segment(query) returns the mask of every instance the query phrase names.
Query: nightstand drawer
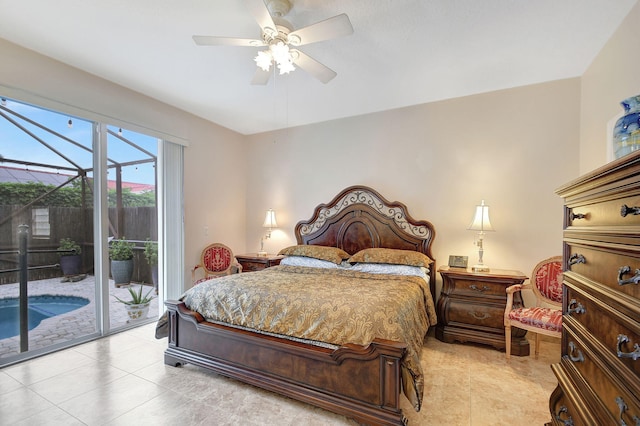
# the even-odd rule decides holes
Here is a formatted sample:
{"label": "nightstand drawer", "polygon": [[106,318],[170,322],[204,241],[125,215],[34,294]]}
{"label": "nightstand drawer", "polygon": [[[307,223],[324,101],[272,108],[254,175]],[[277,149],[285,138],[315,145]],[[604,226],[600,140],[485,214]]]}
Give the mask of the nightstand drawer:
{"label": "nightstand drawer", "polygon": [[241,262],[241,263],[243,267],[243,272],[245,272],[256,271],[265,269],[268,265],[264,262],[246,261]]}
{"label": "nightstand drawer", "polygon": [[473,303],[468,303],[464,301],[456,299],[452,299],[449,306],[447,323],[452,325],[457,324],[463,324],[471,326],[479,326],[485,328],[497,329],[500,333],[504,333],[504,306],[492,306]]}
{"label": "nightstand drawer", "polygon": [[270,267],[279,265],[280,261],[282,260],[283,256],[270,255],[264,256],[260,256],[256,254],[250,254],[248,255],[237,255],[236,257],[237,261],[241,264],[244,272],[250,272],[263,270]]}
{"label": "nightstand drawer", "polygon": [[451,293],[452,296],[463,296],[477,298],[491,297],[491,298],[495,297],[506,300],[506,296],[505,285],[501,283],[486,282],[474,280],[459,279],[454,282]]}

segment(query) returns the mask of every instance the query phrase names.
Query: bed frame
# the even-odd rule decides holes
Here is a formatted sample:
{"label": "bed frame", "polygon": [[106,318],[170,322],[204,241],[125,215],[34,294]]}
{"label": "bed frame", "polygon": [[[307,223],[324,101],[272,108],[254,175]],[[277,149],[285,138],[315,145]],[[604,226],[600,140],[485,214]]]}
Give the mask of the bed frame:
{"label": "bed frame", "polygon": [[[407,421],[400,408],[401,378],[400,361],[407,348],[403,343],[377,339],[368,346],[345,345],[335,350],[208,322],[199,314],[189,310],[181,301],[166,301],[169,324],[168,348],[165,352],[165,364],[176,366],[189,362],[218,373],[352,418],[362,424],[375,425],[406,425]],[[310,220],[299,222],[294,229],[298,244],[312,244],[339,247],[351,254],[365,248],[383,247],[419,251],[434,259],[431,249],[435,231],[431,223],[412,219],[403,203],[388,201],[372,189],[364,186],[352,186],[342,191],[329,203],[317,206]],[[430,286],[433,295],[435,286],[435,260],[430,269]]]}

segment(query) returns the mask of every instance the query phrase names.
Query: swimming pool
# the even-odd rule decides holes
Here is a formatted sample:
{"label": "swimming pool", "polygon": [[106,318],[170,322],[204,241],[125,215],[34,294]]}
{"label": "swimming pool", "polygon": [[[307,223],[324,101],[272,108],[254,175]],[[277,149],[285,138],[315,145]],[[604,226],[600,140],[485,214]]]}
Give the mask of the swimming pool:
{"label": "swimming pool", "polygon": [[[39,325],[42,320],[65,313],[72,311],[88,304],[90,300],[85,298],[72,296],[44,295],[28,296],[28,329],[31,330]],[[0,339],[16,336],[20,334],[19,323],[19,298],[5,298],[0,300]]]}

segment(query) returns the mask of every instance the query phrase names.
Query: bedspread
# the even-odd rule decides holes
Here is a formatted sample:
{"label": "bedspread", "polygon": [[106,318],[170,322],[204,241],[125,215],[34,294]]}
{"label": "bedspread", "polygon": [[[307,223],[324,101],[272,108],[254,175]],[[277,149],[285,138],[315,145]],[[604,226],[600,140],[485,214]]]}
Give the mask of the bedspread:
{"label": "bedspread", "polygon": [[407,344],[407,351],[401,363],[404,393],[418,412],[421,405],[424,381],[419,359],[419,355],[428,327],[437,321],[433,300],[427,282],[420,277],[370,274],[341,269],[328,269],[288,266],[277,266],[258,272],[236,274],[205,281],[187,291],[182,298],[188,308],[199,313],[209,321],[222,322],[271,333],[338,345],[350,343],[368,346],[376,337]]}

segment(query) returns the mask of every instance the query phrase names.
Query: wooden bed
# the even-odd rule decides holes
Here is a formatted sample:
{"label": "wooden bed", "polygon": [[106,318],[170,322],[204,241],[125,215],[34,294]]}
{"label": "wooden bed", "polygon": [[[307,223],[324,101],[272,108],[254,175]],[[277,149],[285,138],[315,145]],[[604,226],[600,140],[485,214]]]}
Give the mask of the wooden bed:
{"label": "wooden bed", "polygon": [[[190,310],[181,301],[167,301],[169,329],[168,348],[165,352],[165,363],[174,366],[190,362],[218,373],[352,418],[362,424],[377,425],[406,425],[406,420],[399,406],[402,387],[400,365],[406,346],[399,342],[377,339],[367,346],[345,345],[335,350],[278,337],[208,322],[199,314]],[[412,219],[403,203],[388,201],[370,187],[352,186],[342,191],[330,202],[316,207],[311,218],[296,225],[295,233],[298,244],[309,244],[339,247],[351,254],[365,248],[380,247],[419,251],[434,260],[431,249],[435,233],[432,223]],[[430,269],[430,287],[433,296],[435,285],[435,260]]]}

